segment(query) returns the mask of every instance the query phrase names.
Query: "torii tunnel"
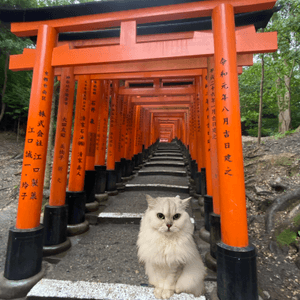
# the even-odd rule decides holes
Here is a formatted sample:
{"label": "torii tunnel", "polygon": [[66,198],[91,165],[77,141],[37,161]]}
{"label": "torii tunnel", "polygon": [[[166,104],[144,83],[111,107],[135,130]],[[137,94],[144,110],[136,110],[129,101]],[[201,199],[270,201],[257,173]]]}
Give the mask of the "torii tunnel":
{"label": "torii tunnel", "polygon": [[[275,0],[224,0],[202,1],[165,0],[127,1],[107,1],[38,9],[16,10],[0,9],[0,21],[11,23],[11,32],[17,36],[36,38],[36,48],[24,49],[23,54],[10,56],[10,71],[33,70],[33,74],[16,224],[10,229],[5,268],[1,284],[10,296],[0,294],[0,298],[18,298],[24,282],[24,293],[43,277],[42,256],[66,251],[71,245],[67,236],[80,234],[88,230],[89,225],[84,212],[97,210],[100,199],[117,194],[124,178],[130,179],[134,171],[153,151],[158,143],[176,141],[189,159],[189,167],[197,195],[202,197],[205,209],[205,226],[203,235],[210,235],[211,250],[209,255],[217,262],[217,292],[220,300],[258,299],[255,248],[248,239],[238,81],[242,67],[253,65],[253,54],[277,51],[277,32],[257,32],[259,28],[264,28],[275,11]],[[45,208],[43,225],[40,221],[54,77],[61,81],[49,204]],[[69,161],[70,148],[72,153]]]}

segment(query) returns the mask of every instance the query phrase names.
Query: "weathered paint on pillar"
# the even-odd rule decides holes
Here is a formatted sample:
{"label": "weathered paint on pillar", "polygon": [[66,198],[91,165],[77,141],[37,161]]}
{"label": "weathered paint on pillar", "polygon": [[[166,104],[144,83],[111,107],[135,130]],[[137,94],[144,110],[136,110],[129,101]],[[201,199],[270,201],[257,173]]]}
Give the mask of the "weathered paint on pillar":
{"label": "weathered paint on pillar", "polygon": [[189,119],[190,123],[190,153],[193,160],[197,159],[196,158],[195,143],[195,98],[196,97],[192,96],[192,101],[190,113]]}
{"label": "weathered paint on pillar", "polygon": [[142,152],[142,150],[144,142],[143,143],[144,137],[144,128],[145,116],[145,112],[144,108],[141,107],[140,114],[139,130],[138,144],[139,148],[139,152]]}
{"label": "weathered paint on pillar", "polygon": [[84,191],[85,166],[86,160],[86,155],[88,132],[89,109],[90,101],[90,88],[91,84],[89,75],[81,75],[78,81],[75,118],[74,127],[72,149],[71,161],[69,181],[68,190],[74,192]]}
{"label": "weathered paint on pillar", "polygon": [[128,101],[126,119],[126,126],[125,145],[125,157],[127,160],[131,159],[131,148],[130,150],[131,140],[132,122],[132,115],[133,105],[131,102],[130,96],[129,98],[128,96]]}
{"label": "weathered paint on pillar", "polygon": [[217,137],[216,132],[217,128],[216,115],[216,99],[215,90],[214,69],[214,65],[213,56],[208,59],[208,93],[209,111],[210,133],[211,138],[210,141],[211,165],[211,176],[212,184],[213,188],[211,196],[213,196],[213,210],[215,214],[220,215],[220,194],[219,171],[218,167],[217,146]]}
{"label": "weathered paint on pillar", "polygon": [[196,105],[196,133],[197,151],[196,156],[197,154],[198,171],[200,172],[202,167],[203,169],[205,166],[205,161],[204,140],[204,130],[203,123],[204,116],[203,105],[203,101],[202,78],[198,76],[195,81],[196,89],[195,103]]}
{"label": "weathered paint on pillar", "polygon": [[145,112],[146,116],[145,129],[145,148],[147,149],[151,144],[150,128],[151,124],[150,114],[149,110],[146,110]]}
{"label": "weathered paint on pillar", "polygon": [[123,100],[122,114],[121,117],[122,117],[121,124],[121,158],[126,158],[125,147],[126,149],[126,140],[127,122],[127,116],[129,96],[125,96]]}
{"label": "weathered paint on pillar", "polygon": [[97,135],[98,117],[99,113],[100,99],[101,87],[100,80],[93,80],[91,81],[90,104],[89,114],[88,133],[87,145],[86,158],[86,163],[85,170],[86,170],[94,171],[95,159],[96,143]]}
{"label": "weathered paint on pillar", "polygon": [[57,33],[55,29],[47,25],[41,25],[38,30],[36,50],[36,57],[34,67],[31,92],[26,133],[22,172],[20,185],[19,200],[16,224],[16,229],[29,229],[38,227],[40,223],[40,215],[43,197],[44,176],[48,139],[53,89],[54,73],[51,65],[52,51],[56,44],[57,37]]}
{"label": "weathered paint on pillar", "polygon": [[117,132],[116,141],[116,149],[115,153],[116,157],[115,156],[115,161],[118,162],[121,160],[122,156],[122,128],[123,114],[124,96],[120,95],[118,95],[117,100],[117,104],[116,117],[117,115],[116,122],[116,129],[117,127],[116,134]]}
{"label": "weathered paint on pillar", "polygon": [[140,117],[140,113],[141,109],[140,105],[136,105],[134,109],[134,153],[132,154],[136,155],[139,151],[139,135]]}
{"label": "weathered paint on pillar", "polygon": [[98,117],[97,128],[96,150],[95,155],[95,165],[102,166],[106,165],[105,164],[106,147],[107,137],[107,133],[108,121],[109,109],[110,87],[110,82],[107,80],[103,80],[102,82],[101,80],[100,97],[100,105]]}
{"label": "weathered paint on pillar", "polygon": [[221,218],[221,229],[222,241],[229,246],[240,247],[244,247],[248,245],[247,219],[243,162],[243,155],[240,116],[239,89],[238,82],[237,61],[235,31],[234,11],[232,6],[228,4],[221,4],[213,10],[212,17],[214,38],[215,60],[215,74],[216,108],[217,136],[220,192]]}
{"label": "weathered paint on pillar", "polygon": [[150,144],[154,144],[155,141],[154,136],[154,117],[153,113],[150,113]]}
{"label": "weathered paint on pillar", "polygon": [[117,119],[116,110],[118,93],[119,81],[117,80],[113,80],[113,86],[111,102],[110,119],[109,142],[108,140],[107,162],[107,170],[114,170],[115,168],[115,153],[116,149],[115,148],[117,144],[115,139],[116,139],[117,134],[116,117]]}
{"label": "weathered paint on pillar", "polygon": [[65,204],[67,182],[67,178],[69,155],[72,123],[73,111],[74,98],[75,80],[73,71],[74,67],[67,67],[62,69],[60,85],[60,93],[56,129],[55,142],[51,185],[49,203],[52,206],[61,206]]}

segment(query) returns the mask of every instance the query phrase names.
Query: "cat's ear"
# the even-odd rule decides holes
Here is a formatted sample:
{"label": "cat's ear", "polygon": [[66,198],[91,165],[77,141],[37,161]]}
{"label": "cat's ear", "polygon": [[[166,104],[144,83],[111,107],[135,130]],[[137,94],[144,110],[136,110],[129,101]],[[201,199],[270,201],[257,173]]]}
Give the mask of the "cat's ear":
{"label": "cat's ear", "polygon": [[150,209],[154,208],[154,207],[156,204],[156,199],[151,197],[151,196],[146,194],[146,198],[148,205],[148,206]]}
{"label": "cat's ear", "polygon": [[191,197],[181,200],[181,204],[184,210],[185,209],[188,207],[189,203],[189,202],[192,197]]}

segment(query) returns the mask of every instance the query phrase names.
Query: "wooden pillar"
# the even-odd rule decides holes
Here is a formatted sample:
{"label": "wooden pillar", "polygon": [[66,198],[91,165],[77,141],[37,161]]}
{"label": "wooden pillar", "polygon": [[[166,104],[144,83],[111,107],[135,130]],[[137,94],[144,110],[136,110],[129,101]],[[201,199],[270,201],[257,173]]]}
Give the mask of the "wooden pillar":
{"label": "wooden pillar", "polygon": [[206,171],[205,158],[204,137],[205,129],[204,125],[203,92],[203,86],[202,81],[203,83],[202,77],[197,76],[195,81],[196,91],[195,99],[196,113],[195,119],[196,123],[196,127],[197,155],[198,167],[197,172],[195,175],[195,185],[196,193],[203,196],[206,194]]}
{"label": "wooden pillar", "polygon": [[233,7],[230,5],[219,5],[213,12],[212,16],[213,20],[215,51],[215,69],[216,111],[218,156],[219,174],[221,203],[222,235],[222,241],[228,245],[238,247],[244,247],[248,245],[247,219],[246,208],[242,143],[241,132],[239,95],[237,62],[234,16]]}
{"label": "wooden pillar", "polygon": [[128,101],[126,119],[126,126],[125,147],[125,157],[126,161],[125,172],[125,177],[128,177],[132,175],[133,169],[133,162],[132,158],[133,154],[133,137],[132,139],[133,133],[133,113],[134,105],[131,101],[130,97],[128,97]]}
{"label": "wooden pillar", "polygon": [[211,149],[211,145],[210,124],[210,111],[209,98],[208,85],[209,85],[208,81],[208,77],[207,70],[203,70],[203,80],[202,84],[203,94],[203,107],[204,117],[203,115],[204,122],[203,127],[204,143],[205,159],[206,173],[207,195],[213,196],[212,195],[213,190],[212,187],[212,183],[211,162],[211,156],[212,158]]}
{"label": "wooden pillar", "polygon": [[115,164],[116,180],[117,188],[123,187],[124,186],[120,183],[122,182],[121,176],[122,178],[121,161],[121,141],[122,121],[122,117],[123,101],[124,97],[121,95],[117,94],[116,113],[116,123],[115,138]]}
{"label": "wooden pillar", "polygon": [[95,197],[99,202],[107,198],[107,194],[105,193],[106,185],[106,164],[105,160],[106,152],[107,134],[108,120],[109,110],[110,88],[110,84],[109,80],[102,80],[100,83],[101,87],[100,88],[100,104],[98,116],[97,127],[96,149],[95,156],[95,169],[96,173],[95,186]]}
{"label": "wooden pillar", "polygon": [[96,177],[95,164],[95,156],[96,146],[98,118],[100,102],[101,86],[100,80],[91,80],[90,99],[89,115],[88,126],[88,131],[86,157],[85,171],[85,175],[84,190],[86,194],[86,210],[91,212],[98,210],[99,205],[97,201],[95,201],[95,181]]}
{"label": "wooden pillar", "polygon": [[90,97],[90,88],[91,84],[89,75],[81,75],[78,80],[76,102],[76,106],[74,126],[73,132],[72,151],[69,179],[68,190],[66,196],[66,202],[68,205],[69,212],[68,217],[68,235],[76,235],[88,230],[88,223],[85,219],[85,213],[86,195],[84,190],[85,172],[86,156],[88,133]]}
{"label": "wooden pillar", "polygon": [[208,58],[208,92],[209,120],[210,126],[209,130],[210,136],[210,143],[211,165],[211,181],[214,188],[209,191],[211,192],[207,194],[213,197],[213,212],[218,215],[220,215],[220,197],[219,193],[220,191],[219,174],[218,161],[217,140],[217,136],[216,132],[217,128],[216,115],[216,104],[215,83],[215,79],[214,64],[213,57]]}
{"label": "wooden pillar", "polygon": [[[16,223],[16,227],[9,230],[9,234],[4,275],[5,279],[14,280],[28,279],[41,272],[42,260],[43,234],[43,228],[40,224],[40,216],[43,197],[43,193],[44,177],[50,119],[54,76],[54,72],[51,64],[53,47],[54,49],[57,39],[57,33],[55,29],[47,25],[41,25],[38,30],[36,50],[36,55],[33,72],[32,84],[25,141],[23,164],[20,186],[19,200]],[[25,284],[30,285],[31,280],[27,280]]]}
{"label": "wooden pillar", "polygon": [[139,164],[139,160],[140,144],[139,137],[140,139],[140,129],[141,111],[141,107],[140,105],[136,105],[134,109],[134,149],[134,166],[137,168]]}
{"label": "wooden pillar", "polygon": [[54,153],[52,172],[52,177],[50,191],[49,205],[46,205],[44,213],[45,238],[44,243],[44,254],[50,255],[64,251],[72,245],[68,241],[67,245],[61,245],[67,241],[67,217],[68,209],[65,203],[66,196],[67,178],[69,157],[71,137],[74,98],[75,80],[73,72],[73,67],[67,67],[62,69],[60,84],[60,92],[57,118]]}
{"label": "wooden pillar", "polygon": [[126,142],[127,122],[128,117],[127,119],[128,106],[129,98],[128,96],[124,96],[122,109],[121,116],[121,131],[120,136],[121,134],[120,143],[120,148],[121,166],[121,173],[122,177],[126,177],[127,162],[126,161]]}
{"label": "wooden pillar", "polygon": [[116,139],[118,134],[117,129],[117,104],[119,84],[119,80],[113,80],[112,85],[112,92],[110,112],[110,119],[109,136],[107,154],[107,175],[106,190],[112,194],[116,194],[117,192],[116,186],[117,180],[117,174],[115,168],[116,154],[115,156],[116,151],[117,143]]}
{"label": "wooden pillar", "polygon": [[[256,265],[256,252],[254,247],[249,244],[247,225],[246,200],[245,191],[243,161],[243,154],[241,130],[239,94],[235,29],[234,9],[232,5],[228,4],[219,4],[213,11],[212,15],[215,55],[214,59],[215,65],[216,114],[217,130],[218,163],[219,169],[221,221],[221,234],[222,242],[218,243],[217,254],[218,275],[217,273],[218,293],[220,300],[231,300],[235,299],[254,300],[258,299]],[[232,270],[239,270],[239,272],[232,272]]]}
{"label": "wooden pillar", "polygon": [[95,165],[98,166],[105,166],[105,157],[106,151],[107,133],[108,124],[109,110],[110,88],[110,84],[109,80],[103,80],[102,82],[101,80],[100,97],[100,104],[98,117],[97,128],[96,150],[95,157]]}

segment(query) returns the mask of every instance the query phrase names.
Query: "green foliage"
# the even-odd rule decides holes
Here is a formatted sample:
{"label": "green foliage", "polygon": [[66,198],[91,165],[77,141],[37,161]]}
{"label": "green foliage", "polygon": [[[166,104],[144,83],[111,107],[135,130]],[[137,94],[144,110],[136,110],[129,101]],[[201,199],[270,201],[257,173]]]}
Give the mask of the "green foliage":
{"label": "green foliage", "polygon": [[5,62],[8,55],[21,53],[25,47],[33,47],[32,42],[28,39],[20,38],[14,35],[4,26],[0,24],[0,100],[6,104],[6,115],[9,122],[10,118],[14,119],[18,119],[20,117],[26,117],[28,109],[29,104],[30,90],[31,84],[32,72],[13,72],[7,69],[7,83],[3,99],[1,97],[3,87],[5,80]]}
{"label": "green foliage", "polygon": [[[288,89],[284,82],[285,75],[291,78],[291,83],[289,88],[289,92],[291,97],[291,117],[292,121],[291,128],[297,128],[300,124],[300,72],[299,68],[300,60],[300,0],[279,0],[276,4],[282,6],[281,10],[274,14],[265,31],[278,31],[278,51],[274,53],[264,54],[265,68],[265,73],[263,103],[262,136],[273,135],[278,132],[278,115],[279,111],[277,103],[278,99],[277,95],[285,95]],[[244,132],[257,137],[258,125],[259,98],[261,75],[261,55],[255,55],[254,60],[255,62],[253,66],[244,68],[243,73],[239,77],[241,112],[241,116],[244,127]],[[278,79],[280,79],[280,84],[276,87]]]}
{"label": "green foliage", "polygon": [[298,215],[293,219],[293,223],[296,225],[300,225],[300,214]]}
{"label": "green foliage", "polygon": [[[244,68],[243,73],[239,77],[240,100],[241,108],[241,120],[244,124],[247,133],[252,136],[257,136],[258,130],[259,95],[260,91],[261,65],[259,56],[255,56],[256,62],[253,66]],[[265,72],[264,92],[263,99],[263,108],[262,131],[262,136],[273,135],[277,130],[277,122],[278,108],[276,102],[276,91],[274,85],[274,72]],[[268,60],[265,57],[265,65]]]}
{"label": "green foliage", "polygon": [[291,229],[287,229],[283,231],[275,238],[277,238],[277,242],[281,244],[282,245],[289,245],[296,241],[297,235],[297,233],[290,230]]}
{"label": "green foliage", "polygon": [[298,129],[293,129],[295,130],[291,130],[284,132],[286,133],[282,133],[276,132],[278,133],[274,134],[273,138],[276,140],[280,139],[284,137],[292,134],[298,131],[296,130]]}
{"label": "green foliage", "polygon": [[[8,55],[17,54],[22,53],[24,48],[34,48],[35,46],[31,40],[27,38],[20,38],[11,33],[6,24],[0,24],[0,105],[2,101],[6,104],[5,117],[2,122],[1,125],[11,130],[15,119],[21,118],[21,122],[26,122],[29,106],[32,75],[32,71],[26,71],[13,72],[9,70],[7,72],[7,84],[3,99],[1,97],[3,87],[5,80],[5,62]],[[92,0],[0,0],[0,7],[19,9],[22,8],[35,8],[48,6],[65,5],[79,3],[89,2]]]}

